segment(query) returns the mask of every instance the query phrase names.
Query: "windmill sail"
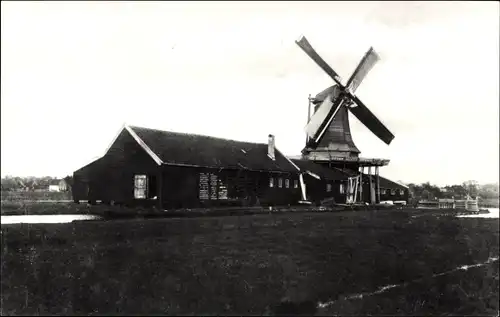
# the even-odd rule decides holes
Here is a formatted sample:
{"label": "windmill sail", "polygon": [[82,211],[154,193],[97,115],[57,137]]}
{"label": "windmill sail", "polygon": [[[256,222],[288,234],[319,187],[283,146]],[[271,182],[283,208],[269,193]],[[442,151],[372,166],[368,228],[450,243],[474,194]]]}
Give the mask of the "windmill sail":
{"label": "windmill sail", "polygon": [[368,73],[373,67],[380,59],[379,55],[375,52],[373,48],[370,48],[358,65],[354,72],[349,79],[346,85],[347,89],[353,94],[359,86]]}
{"label": "windmill sail", "polygon": [[325,62],[313,48],[304,36],[301,36],[296,42],[297,45],[321,68],[339,85],[342,86],[341,79],[339,75]]}
{"label": "windmill sail", "polygon": [[320,104],[317,110],[312,117],[305,129],[307,135],[312,143],[317,143],[325,132],[333,119],[339,110],[343,105],[343,100],[339,98],[332,100],[333,99],[332,95],[328,95],[324,101]]}
{"label": "windmill sail", "polygon": [[313,115],[305,128],[305,132],[310,139],[314,139],[319,130],[326,119],[332,108],[334,104],[331,95],[328,95],[323,101],[317,110]]}
{"label": "windmill sail", "polygon": [[394,138],[394,136],[376,116],[362,103],[360,99],[353,95],[353,99],[357,106],[353,107],[349,107],[349,109],[358,119],[363,124],[373,133],[384,142],[389,145]]}
{"label": "windmill sail", "polygon": [[334,122],[335,116],[339,114],[339,108],[344,107],[350,110],[366,127],[386,144],[390,144],[395,137],[385,126],[361,101],[354,93],[369,72],[380,59],[379,55],[371,47],[367,52],[358,65],[345,86],[342,85],[340,77],[317,53],[312,47],[305,37],[302,35],[296,43],[308,56],[334,80],[338,84],[326,89],[313,99],[315,104],[321,103],[308,124],[305,129],[309,140],[304,151],[329,152],[335,151],[348,153],[350,155],[356,155],[360,152],[353,144],[349,129],[347,117],[347,110],[343,108],[342,116]]}

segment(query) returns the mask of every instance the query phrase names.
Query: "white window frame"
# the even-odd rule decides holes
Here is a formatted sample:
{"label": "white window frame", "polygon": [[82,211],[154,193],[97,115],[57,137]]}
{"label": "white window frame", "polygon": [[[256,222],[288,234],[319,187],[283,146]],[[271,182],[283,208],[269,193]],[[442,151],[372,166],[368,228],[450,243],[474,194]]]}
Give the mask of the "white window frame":
{"label": "white window frame", "polygon": [[[134,175],[134,199],[147,199],[148,189],[148,179],[147,175],[143,174],[138,174]],[[143,182],[143,184],[141,184],[141,179]]]}
{"label": "white window frame", "polygon": [[326,183],[326,190],[327,192],[331,192],[332,190],[332,184],[328,183],[327,185]]}
{"label": "white window frame", "polygon": [[294,188],[298,188],[298,182],[299,184],[298,180],[294,180]]}
{"label": "white window frame", "polygon": [[274,187],[274,178],[272,177],[270,177],[269,182],[269,187],[272,188]]}
{"label": "white window frame", "polygon": [[286,188],[290,188],[290,181],[287,177],[287,179],[285,179],[285,186]]}
{"label": "white window frame", "polygon": [[390,194],[393,195],[397,194],[396,193],[395,189],[391,189],[391,190]]}
{"label": "white window frame", "polygon": [[283,187],[283,178],[279,178],[278,181],[278,187],[281,188]]}
{"label": "white window frame", "polygon": [[404,190],[402,189],[400,189],[399,192],[400,195],[404,195]]}
{"label": "white window frame", "polygon": [[381,189],[381,194],[384,195],[386,194],[386,189]]}
{"label": "white window frame", "polygon": [[340,184],[339,188],[340,194],[345,194],[345,186],[344,188],[345,185],[344,184]]}

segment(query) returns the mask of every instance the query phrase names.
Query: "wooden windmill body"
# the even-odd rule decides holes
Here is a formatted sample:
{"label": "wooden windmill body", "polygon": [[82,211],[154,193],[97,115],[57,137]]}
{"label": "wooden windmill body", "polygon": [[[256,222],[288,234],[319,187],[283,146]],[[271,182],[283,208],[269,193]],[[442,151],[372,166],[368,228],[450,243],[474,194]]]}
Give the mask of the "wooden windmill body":
{"label": "wooden windmill body", "polygon": [[[369,49],[345,85],[338,74],[317,54],[305,37],[302,36],[296,43],[308,56],[334,80],[335,84],[319,93],[313,98],[309,97],[309,109],[314,105],[314,112],[308,119],[308,123],[305,129],[306,135],[306,145],[302,152],[302,158],[330,167],[359,172],[358,176],[352,177],[348,182],[348,189],[347,202],[363,201],[363,173],[366,166],[368,170],[369,194],[367,200],[372,203],[380,202],[379,167],[387,165],[390,160],[363,158],[359,156],[360,151],[354,143],[350,130],[348,113],[350,112],[373,133],[380,139],[389,145],[395,137],[385,126],[364,104],[354,93],[373,66],[378,62],[380,58],[373,48]],[[372,179],[372,167],[374,167],[375,175],[375,180]]]}

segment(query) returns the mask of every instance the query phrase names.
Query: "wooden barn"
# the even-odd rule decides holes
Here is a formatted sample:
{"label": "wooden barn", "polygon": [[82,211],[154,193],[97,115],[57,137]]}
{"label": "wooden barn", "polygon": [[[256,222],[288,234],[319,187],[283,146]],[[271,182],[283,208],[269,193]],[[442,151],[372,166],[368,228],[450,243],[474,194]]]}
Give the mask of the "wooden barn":
{"label": "wooden barn", "polygon": [[409,190],[408,186],[392,181],[386,178],[380,176],[380,201],[403,201],[407,203],[409,202]]}
{"label": "wooden barn", "polygon": [[288,205],[295,204],[302,199],[298,167],[275,147],[274,136],[269,135],[267,143],[249,143],[206,136],[164,131],[132,126],[124,126],[106,151],[104,156],[74,172],[73,198],[75,202],[83,200],[93,203],[100,201],[106,203],[127,205],[156,206],[161,209],[219,206]]}
{"label": "wooden barn", "polygon": [[309,160],[292,159],[293,163],[299,167],[301,171],[305,186],[306,197],[308,201],[316,204],[326,199],[333,199],[334,202],[339,203],[346,203],[346,186],[349,175],[339,169],[327,167]]}

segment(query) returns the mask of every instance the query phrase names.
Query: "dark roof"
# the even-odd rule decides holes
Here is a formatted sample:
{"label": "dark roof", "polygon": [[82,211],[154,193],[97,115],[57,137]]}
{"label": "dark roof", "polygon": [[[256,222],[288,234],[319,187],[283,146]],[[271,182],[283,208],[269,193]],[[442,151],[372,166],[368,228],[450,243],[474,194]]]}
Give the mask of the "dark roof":
{"label": "dark roof", "polygon": [[200,135],[158,130],[133,126],[128,126],[151,150],[165,164],[196,166],[204,167],[246,169],[256,171],[299,172],[292,163],[282,154],[277,149],[275,152],[275,161],[268,156],[268,143],[251,143]]}
{"label": "dark roof", "polygon": [[[397,183],[379,175],[379,180],[380,186],[381,188],[392,189],[405,189],[408,188],[403,185],[398,183]],[[363,172],[363,177],[367,177],[365,178],[368,179],[368,174],[364,173]],[[373,176],[373,180],[376,181],[376,178],[374,177]]]}
{"label": "dark roof", "polygon": [[395,189],[406,189],[408,188],[398,183],[392,181],[388,179],[381,176],[379,176],[380,187],[382,188]]}
{"label": "dark roof", "polygon": [[91,171],[92,170],[98,170],[101,166],[103,161],[103,157],[96,159],[88,164],[75,171],[74,170],[74,175],[85,175]]}
{"label": "dark roof", "polygon": [[291,159],[302,171],[309,171],[323,179],[334,180],[343,180],[347,179],[350,175],[336,168],[329,168],[309,160]]}

